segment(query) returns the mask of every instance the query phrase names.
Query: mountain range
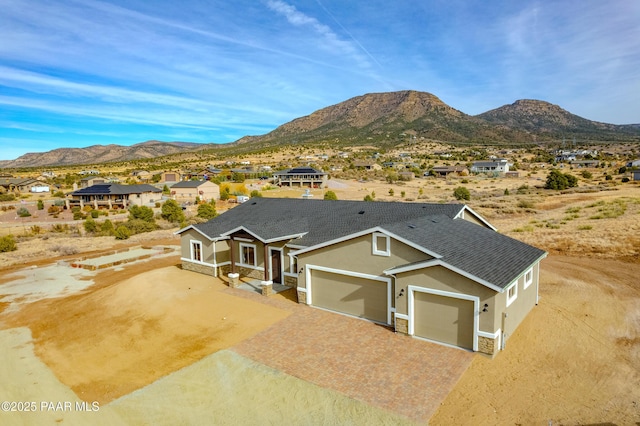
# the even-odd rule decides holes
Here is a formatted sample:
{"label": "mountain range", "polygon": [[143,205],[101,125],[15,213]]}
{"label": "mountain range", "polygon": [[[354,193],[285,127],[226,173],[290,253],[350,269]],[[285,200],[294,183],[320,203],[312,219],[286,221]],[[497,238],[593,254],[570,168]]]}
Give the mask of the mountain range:
{"label": "mountain range", "polygon": [[247,136],[228,144],[198,144],[194,143],[149,141],[130,146],[110,145],[96,145],[85,148],[62,148],[43,153],[28,153],[15,160],[0,161],[0,167],[33,167],[57,165],[87,164],[148,158],[195,150],[227,148],[232,151],[250,151],[291,144],[322,144],[335,146],[366,145],[389,147],[413,137],[449,143],[515,145],[558,141],[566,138],[586,142],[614,141],[623,142],[640,142],[640,124],[618,125],[596,122],[575,115],[554,104],[538,100],[521,100],[474,116],[468,115],[446,104],[433,94],[415,91],[400,91],[367,94],[324,108],[280,126],[271,132],[260,136]]}

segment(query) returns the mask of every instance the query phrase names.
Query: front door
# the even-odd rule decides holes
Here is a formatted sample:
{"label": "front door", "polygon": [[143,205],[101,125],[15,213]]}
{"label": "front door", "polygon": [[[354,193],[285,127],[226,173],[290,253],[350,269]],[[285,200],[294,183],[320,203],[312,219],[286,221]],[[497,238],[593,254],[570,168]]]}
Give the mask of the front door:
{"label": "front door", "polygon": [[277,250],[271,250],[271,272],[272,282],[280,284],[282,283],[281,269],[282,271],[281,256],[281,251]]}

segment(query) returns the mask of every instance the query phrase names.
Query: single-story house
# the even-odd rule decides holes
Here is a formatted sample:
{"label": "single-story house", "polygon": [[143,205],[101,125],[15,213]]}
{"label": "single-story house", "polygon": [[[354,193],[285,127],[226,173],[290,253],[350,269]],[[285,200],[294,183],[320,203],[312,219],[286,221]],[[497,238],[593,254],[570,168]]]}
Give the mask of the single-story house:
{"label": "single-story house", "polygon": [[509,165],[506,159],[497,159],[493,161],[477,161],[473,162],[470,171],[473,173],[505,173],[509,171]]}
{"label": "single-story house", "polygon": [[[461,176],[468,175],[469,171],[466,166],[436,166],[431,169],[432,174],[437,177],[446,177],[450,175],[456,175]],[[425,175],[429,175],[428,171]]]}
{"label": "single-story house", "polygon": [[91,177],[87,177],[80,180],[80,188],[85,188],[90,187],[94,185],[99,185],[108,183],[106,178],[99,176],[89,176]]}
{"label": "single-story house", "polygon": [[275,283],[295,288],[299,303],[369,320],[392,328],[399,333],[493,355],[505,347],[505,343],[538,300],[539,264],[547,252],[501,234],[481,216],[464,204],[444,204],[298,199],[253,198],[205,223],[191,225],[180,230],[182,268],[215,276],[228,274],[230,285],[236,287],[240,276],[256,279],[266,288]]}
{"label": "single-story house", "polygon": [[274,183],[281,186],[299,187],[318,188],[325,188],[328,180],[328,174],[310,167],[299,167],[273,173]]}
{"label": "single-story house", "polygon": [[354,167],[366,170],[372,170],[370,171],[378,170],[382,170],[382,166],[375,162],[371,161],[367,161],[359,160],[361,161],[356,161],[353,163]]}
{"label": "single-story house", "polygon": [[626,165],[626,167],[631,168],[640,168],[640,159],[636,159],[638,160],[629,161]]}
{"label": "single-story house", "polygon": [[160,178],[159,183],[173,184],[174,183],[180,182],[182,178],[180,172],[174,171],[165,171],[161,173],[160,174]]}
{"label": "single-story house", "polygon": [[598,167],[600,163],[598,160],[579,160],[577,161],[571,161],[570,163],[572,166],[581,168],[588,167]]}
{"label": "single-story house", "polygon": [[22,193],[29,192],[49,192],[49,185],[43,183],[36,179],[28,178],[5,178],[0,180],[0,186],[4,188],[8,192],[18,192]]}
{"label": "single-story house", "polygon": [[196,201],[196,197],[203,201],[215,200],[220,198],[220,189],[218,185],[210,181],[183,181],[173,184],[170,189],[172,198],[178,202],[190,202],[192,203]]}
{"label": "single-story house", "polygon": [[162,194],[162,190],[148,184],[129,185],[113,184],[97,184],[71,192],[70,197],[65,200],[67,209],[75,205],[82,207],[85,205],[91,205],[96,209],[101,207],[116,208],[127,208],[131,205],[147,205],[161,200]]}
{"label": "single-story house", "polygon": [[640,181],[640,170],[633,170],[632,173],[633,177],[633,181]]}

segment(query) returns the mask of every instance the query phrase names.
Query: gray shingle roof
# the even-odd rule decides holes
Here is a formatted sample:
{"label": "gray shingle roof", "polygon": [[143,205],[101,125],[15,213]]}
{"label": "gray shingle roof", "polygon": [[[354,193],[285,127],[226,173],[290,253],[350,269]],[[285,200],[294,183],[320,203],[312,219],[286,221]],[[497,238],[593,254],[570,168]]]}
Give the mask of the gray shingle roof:
{"label": "gray shingle roof", "polygon": [[509,284],[528,267],[544,255],[544,251],[484,227],[462,219],[454,219],[465,206],[461,204],[444,204],[323,200],[254,198],[205,223],[193,225],[198,230],[212,239],[221,238],[225,233],[242,227],[263,241],[272,241],[295,235],[303,235],[290,243],[296,246],[310,247],[373,228],[379,227],[441,256],[440,260],[472,275],[502,288]]}
{"label": "gray shingle roof", "polygon": [[394,223],[401,220],[408,220],[426,215],[441,214],[454,218],[464,206],[460,204],[438,204],[383,202],[370,202],[335,200],[284,199],[269,198],[254,198],[224,213],[211,221],[193,226],[211,238],[219,238],[222,234],[242,226],[264,241],[272,240],[281,237],[305,233],[303,237],[294,241],[295,245],[308,247],[387,223]]}
{"label": "gray shingle roof", "polygon": [[525,269],[544,256],[545,252],[537,248],[489,229],[462,219],[454,219],[442,215],[438,216],[423,217],[416,220],[399,222],[382,226],[385,230],[421,246],[442,256],[440,260],[452,266],[495,285],[503,289],[514,281]]}
{"label": "gray shingle roof", "polygon": [[77,190],[71,193],[73,195],[92,195],[109,194],[114,195],[137,194],[146,192],[161,193],[161,190],[153,186],[146,184],[131,185],[109,184],[99,184]]}
{"label": "gray shingle roof", "polygon": [[206,182],[207,181],[183,181],[175,183],[172,187],[173,188],[196,188]]}

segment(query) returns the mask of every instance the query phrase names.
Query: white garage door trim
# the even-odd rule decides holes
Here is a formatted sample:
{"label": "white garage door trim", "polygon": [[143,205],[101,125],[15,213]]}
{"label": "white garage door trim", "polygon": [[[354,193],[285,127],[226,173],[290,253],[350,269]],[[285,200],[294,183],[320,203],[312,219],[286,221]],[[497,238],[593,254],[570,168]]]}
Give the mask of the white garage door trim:
{"label": "white garage door trim", "polygon": [[334,273],[349,276],[385,282],[387,286],[387,325],[391,324],[392,307],[391,309],[392,289],[391,278],[362,273],[351,271],[343,270],[315,265],[305,265],[306,291],[306,304],[313,307],[312,298],[311,274],[313,270]]}
{"label": "white garage door trim", "polygon": [[[473,301],[474,305],[473,341],[473,350],[478,351],[479,313],[479,297],[470,295],[439,290],[410,285],[407,287],[408,293],[408,314],[409,318],[408,331],[409,335],[414,336],[415,320],[415,306],[414,308],[415,299],[414,292],[426,293],[435,295]],[[435,342],[437,343],[452,346],[441,342]]]}

